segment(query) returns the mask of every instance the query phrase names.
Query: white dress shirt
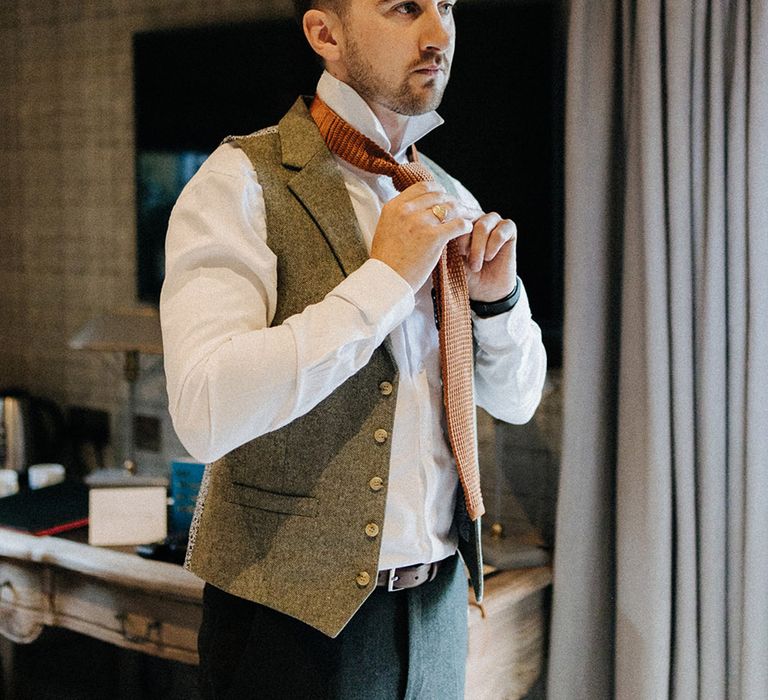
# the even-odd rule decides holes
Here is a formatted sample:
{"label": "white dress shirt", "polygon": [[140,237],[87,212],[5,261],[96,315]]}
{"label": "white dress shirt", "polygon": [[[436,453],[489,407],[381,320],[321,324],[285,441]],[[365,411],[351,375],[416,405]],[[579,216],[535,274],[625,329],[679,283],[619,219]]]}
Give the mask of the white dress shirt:
{"label": "white dress shirt", "polygon": [[[160,301],[170,413],[181,442],[195,458],[209,463],[248,441],[279,428],[304,415],[368,362],[374,350],[389,336],[399,375],[380,563],[380,569],[439,560],[456,551],[456,535],[451,529],[458,479],[444,431],[438,343],[429,283],[414,294],[409,284],[383,262],[371,258],[317,303],[271,328],[277,301],[276,257],[270,249],[262,190],[248,157],[233,144],[220,145],[186,186],[171,214],[166,245],[166,278]],[[516,306],[507,313],[487,319],[475,318],[477,403],[501,420],[519,424],[530,419],[540,399],[546,361],[538,326],[532,321],[524,289]],[[324,72],[316,90],[330,108],[404,163],[409,146],[443,121],[435,112],[410,118],[400,144],[392,145],[374,113],[353,89]],[[384,204],[398,194],[389,177],[366,173],[337,158],[368,251]],[[475,199],[457,182],[461,197],[477,207]]]}

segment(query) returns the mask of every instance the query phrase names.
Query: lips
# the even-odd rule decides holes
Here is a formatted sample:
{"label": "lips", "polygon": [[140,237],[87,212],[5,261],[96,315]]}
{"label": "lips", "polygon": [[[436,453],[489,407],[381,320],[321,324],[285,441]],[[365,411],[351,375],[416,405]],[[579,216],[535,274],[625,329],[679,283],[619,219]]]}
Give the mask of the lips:
{"label": "lips", "polygon": [[415,69],[414,73],[415,72],[420,73],[426,75],[435,75],[444,71],[443,67],[436,65],[429,65],[431,66],[426,66]]}

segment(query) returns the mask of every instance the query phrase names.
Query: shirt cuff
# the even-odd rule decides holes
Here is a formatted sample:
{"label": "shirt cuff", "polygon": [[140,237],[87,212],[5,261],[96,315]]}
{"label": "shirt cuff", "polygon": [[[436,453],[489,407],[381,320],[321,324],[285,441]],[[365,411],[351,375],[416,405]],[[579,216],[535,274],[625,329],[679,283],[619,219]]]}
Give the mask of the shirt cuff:
{"label": "shirt cuff", "polygon": [[341,298],[354,305],[360,310],[368,324],[380,328],[384,336],[405,320],[414,309],[415,299],[411,286],[397,273],[385,263],[376,259],[369,259],[363,265],[353,272],[334,289],[330,294]]}
{"label": "shirt cuff", "polygon": [[504,313],[512,309],[518,302],[520,295],[520,281],[518,277],[512,291],[504,297],[495,301],[487,302],[470,299],[469,303],[471,310],[475,312],[479,317],[485,318]]}
{"label": "shirt cuff", "polygon": [[522,343],[527,338],[531,315],[527,294],[522,280],[518,278],[519,292],[520,292],[518,300],[514,307],[507,312],[484,318],[472,312],[474,336],[477,342],[483,349],[491,351],[495,350],[500,351],[506,349],[512,344]]}

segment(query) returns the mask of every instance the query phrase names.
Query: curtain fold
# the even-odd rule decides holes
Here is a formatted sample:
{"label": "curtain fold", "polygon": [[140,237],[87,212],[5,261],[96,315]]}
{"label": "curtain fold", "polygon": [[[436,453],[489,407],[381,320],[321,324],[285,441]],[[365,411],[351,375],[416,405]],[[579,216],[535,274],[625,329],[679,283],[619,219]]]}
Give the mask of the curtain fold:
{"label": "curtain fold", "polygon": [[573,0],[570,7],[566,110],[566,249],[564,393],[564,436],[556,540],[554,598],[548,686],[550,698],[764,698],[768,692],[768,305],[768,22],[765,2],[690,0],[618,0],[612,4]]}
{"label": "curtain fold", "polygon": [[744,509],[733,516],[742,519],[744,575],[738,586],[744,623],[741,636],[733,642],[741,651],[740,665],[737,671],[743,697],[758,697],[768,686],[768,596],[766,589],[768,578],[768,548],[765,543],[768,532],[768,466],[768,351],[766,339],[768,335],[768,213],[768,54],[768,7],[765,2],[752,2],[746,20],[747,65],[743,68],[747,76],[748,109],[746,114],[745,167],[746,234],[744,238],[748,285],[745,295],[746,313],[746,378],[744,390],[744,446],[743,451]]}

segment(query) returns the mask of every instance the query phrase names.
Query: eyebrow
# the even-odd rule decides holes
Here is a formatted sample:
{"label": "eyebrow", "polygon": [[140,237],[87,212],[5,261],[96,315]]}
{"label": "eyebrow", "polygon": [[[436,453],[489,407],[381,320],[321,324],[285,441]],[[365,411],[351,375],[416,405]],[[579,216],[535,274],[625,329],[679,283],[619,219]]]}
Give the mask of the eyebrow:
{"label": "eyebrow", "polygon": [[[376,4],[378,8],[379,7],[387,5],[392,5],[396,4],[402,0],[378,0]],[[458,3],[458,0],[452,0],[454,5]],[[417,0],[411,0],[413,1],[418,3]]]}

